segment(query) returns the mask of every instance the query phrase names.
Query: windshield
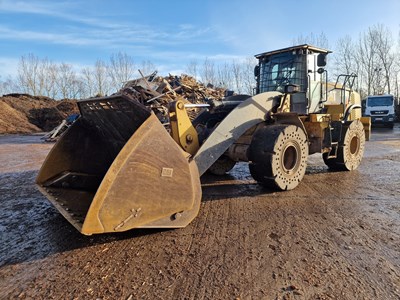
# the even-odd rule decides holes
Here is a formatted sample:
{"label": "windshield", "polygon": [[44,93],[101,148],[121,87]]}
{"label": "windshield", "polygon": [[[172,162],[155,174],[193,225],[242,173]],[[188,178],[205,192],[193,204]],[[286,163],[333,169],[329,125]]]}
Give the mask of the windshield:
{"label": "windshield", "polygon": [[285,53],[280,53],[264,58],[260,65],[260,92],[273,91],[283,91],[285,86],[288,84],[294,84],[299,85],[301,91],[306,91],[307,85],[307,81],[305,69],[306,69],[306,55],[300,55],[290,52]]}
{"label": "windshield", "polygon": [[368,98],[367,103],[368,106],[392,106],[393,104],[393,97],[389,96],[381,96],[383,97],[378,97]]}

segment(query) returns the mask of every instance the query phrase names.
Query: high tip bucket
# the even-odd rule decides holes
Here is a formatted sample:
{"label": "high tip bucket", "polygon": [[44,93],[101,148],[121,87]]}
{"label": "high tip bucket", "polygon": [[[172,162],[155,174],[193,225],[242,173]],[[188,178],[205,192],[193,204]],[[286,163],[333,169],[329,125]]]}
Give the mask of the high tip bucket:
{"label": "high tip bucket", "polygon": [[183,227],[190,223],[197,214],[200,206],[201,194],[200,180],[196,164],[189,161],[188,156],[174,141],[156,117],[145,106],[122,95],[83,101],[78,103],[82,115],[61,137],[50,152],[41,169],[36,181],[41,191],[63,215],[66,219],[82,233],[88,235],[99,233],[124,231],[134,228],[170,228]]}

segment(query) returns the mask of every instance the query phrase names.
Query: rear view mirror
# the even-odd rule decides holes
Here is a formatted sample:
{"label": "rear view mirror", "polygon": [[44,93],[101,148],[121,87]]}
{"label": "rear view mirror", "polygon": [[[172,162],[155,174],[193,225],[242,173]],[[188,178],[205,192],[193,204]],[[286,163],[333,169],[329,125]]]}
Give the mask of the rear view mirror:
{"label": "rear view mirror", "polygon": [[317,65],[318,67],[322,67],[326,66],[327,62],[327,54],[325,53],[320,53],[317,58]]}
{"label": "rear view mirror", "polygon": [[259,65],[256,65],[254,69],[254,76],[257,77],[259,76],[260,69]]}

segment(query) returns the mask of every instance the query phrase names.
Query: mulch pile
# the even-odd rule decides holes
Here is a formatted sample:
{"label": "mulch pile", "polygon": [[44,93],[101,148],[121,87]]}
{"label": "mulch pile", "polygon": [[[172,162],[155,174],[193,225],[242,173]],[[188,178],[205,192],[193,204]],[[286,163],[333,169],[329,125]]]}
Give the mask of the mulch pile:
{"label": "mulch pile", "polygon": [[58,125],[69,115],[74,113],[78,113],[78,109],[76,104],[76,100],[56,100],[42,96],[33,96],[26,94],[7,94],[0,98],[0,134],[13,134],[17,133],[22,134],[27,133],[46,132],[51,130]]}

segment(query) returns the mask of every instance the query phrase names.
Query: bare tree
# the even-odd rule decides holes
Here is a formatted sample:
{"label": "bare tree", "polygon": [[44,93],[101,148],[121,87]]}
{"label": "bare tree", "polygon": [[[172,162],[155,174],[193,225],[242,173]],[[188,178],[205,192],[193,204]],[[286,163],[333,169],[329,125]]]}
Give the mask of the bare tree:
{"label": "bare tree", "polygon": [[133,58],[125,53],[118,52],[117,54],[112,54],[110,58],[110,63],[108,67],[108,74],[110,77],[112,88],[117,90],[120,89],[123,84],[124,83],[134,78],[135,69],[135,64]]}
{"label": "bare tree", "polygon": [[301,35],[294,39],[293,39],[292,43],[293,45],[306,44],[311,44],[311,45],[327,49],[329,49],[329,42],[324,32],[322,32],[319,34],[315,34],[311,32],[309,35],[305,36]]}
{"label": "bare tree", "polygon": [[357,48],[356,58],[360,66],[360,70],[359,74],[362,78],[362,83],[365,84],[366,91],[368,95],[374,93],[374,83],[376,76],[377,68],[376,63],[377,59],[376,54],[376,42],[373,36],[368,32],[361,35],[359,41]]}
{"label": "bare tree", "polygon": [[83,97],[85,88],[83,80],[77,76],[75,76],[75,78],[71,81],[68,98],[71,99],[78,99]]}
{"label": "bare tree", "polygon": [[187,66],[186,65],[185,71],[188,75],[193,76],[195,78],[197,78],[198,74],[198,62],[195,60],[191,60]]}
{"label": "bare tree", "polygon": [[360,36],[356,59],[360,66],[360,73],[365,83],[367,95],[384,93],[385,92],[390,93],[393,79],[395,55],[392,51],[392,45],[393,43],[390,31],[386,29],[380,24],[367,28],[369,29]]}
{"label": "bare tree", "polygon": [[25,92],[34,95],[43,95],[54,98],[58,95],[58,88],[56,84],[57,80],[58,72],[58,66],[46,58],[42,59],[32,54],[28,54],[27,56],[22,56],[19,62],[18,73],[18,82],[21,89]]}
{"label": "bare tree", "polygon": [[232,79],[233,79],[231,66],[227,63],[224,63],[224,64],[217,66],[217,73],[215,82],[216,86],[223,88],[228,89],[233,87]]}
{"label": "bare tree", "polygon": [[57,97],[59,92],[57,84],[57,81],[59,76],[58,71],[59,71],[59,67],[54,63],[50,61],[47,58],[42,61],[42,71],[40,74],[41,80],[39,80],[43,82],[44,95],[45,95],[53,99]]}
{"label": "bare tree", "polygon": [[20,59],[18,69],[18,81],[21,88],[24,92],[34,95],[39,95],[40,93],[38,86],[38,72],[40,61],[38,57],[31,53],[26,56],[22,56]]}
{"label": "bare tree", "polygon": [[104,61],[98,59],[93,67],[88,66],[81,69],[79,78],[78,76],[74,78],[74,92],[77,93],[78,90],[81,98],[87,98],[97,96],[104,96],[108,94],[111,88],[111,80],[108,73],[108,67]]}
{"label": "bare tree", "polygon": [[355,51],[353,42],[351,37],[347,35],[343,38],[339,38],[337,42],[336,49],[334,53],[335,69],[336,75],[343,74],[349,74],[353,72],[357,69],[355,57]]}
{"label": "bare tree", "polygon": [[[2,95],[12,93],[17,91],[18,90],[18,86],[15,84],[15,80],[9,76],[8,77],[8,78],[4,80],[0,81],[0,95]],[[1,79],[1,75],[0,77]]]}
{"label": "bare tree", "polygon": [[[394,70],[393,83],[394,88],[393,89],[393,93],[398,100],[399,106],[400,104],[400,39],[399,37],[399,42],[398,44],[397,51],[395,54]],[[400,118],[400,113],[398,116],[399,120]],[[400,111],[400,106],[399,108],[399,113]],[[400,38],[400,33],[399,36]]]}
{"label": "bare tree", "polygon": [[342,74],[356,74],[357,76],[355,82],[354,89],[361,93],[362,91],[361,87],[362,77],[360,70],[361,67],[357,53],[358,47],[353,41],[350,36],[346,35],[345,37],[337,39],[336,48],[333,54],[333,62],[334,60],[333,69],[333,77],[335,78]]}
{"label": "bare tree", "polygon": [[248,57],[242,61],[233,61],[230,66],[230,74],[231,78],[229,87],[239,94],[245,94],[252,95],[255,87],[256,83],[254,75],[254,68],[257,62],[253,57]]}
{"label": "bare tree", "polygon": [[103,96],[107,95],[109,91],[109,79],[107,76],[107,66],[103,60],[98,59],[95,64],[94,69],[94,79],[96,91],[95,90],[96,95]]}
{"label": "bare tree", "polygon": [[74,81],[76,80],[76,75],[72,68],[72,65],[66,63],[62,63],[58,68],[57,85],[58,86],[61,98],[70,98],[72,86]]}
{"label": "bare tree", "polygon": [[243,68],[244,65],[237,62],[233,61],[231,65],[232,70],[233,84],[234,87],[233,88],[238,94],[242,93],[243,81],[243,76],[245,71]]}
{"label": "bare tree", "polygon": [[96,95],[96,84],[93,69],[89,67],[84,67],[81,72],[82,79],[83,85],[81,98],[87,98],[92,97]]}
{"label": "bare tree", "polygon": [[253,57],[247,57],[243,64],[242,83],[242,91],[240,92],[250,95],[252,95],[256,84],[254,73],[254,68],[256,64],[256,59]]}
{"label": "bare tree", "polygon": [[216,76],[215,65],[212,61],[207,58],[206,58],[200,71],[200,73],[201,79],[204,84],[210,84],[215,85],[216,83]]}
{"label": "bare tree", "polygon": [[205,84],[211,84],[215,86],[233,90],[235,93],[242,94],[242,93],[252,95],[256,84],[254,76],[254,68],[256,64],[256,60],[253,57],[249,57],[242,61],[238,60],[230,63],[224,63],[216,65],[210,59],[206,58],[199,72],[201,76],[201,81]]}
{"label": "bare tree", "polygon": [[140,66],[140,70],[144,76],[147,76],[151,74],[156,71],[156,67],[151,61],[147,60],[146,61],[142,61]]}
{"label": "bare tree", "polygon": [[391,51],[393,43],[391,32],[380,23],[372,28],[375,36],[376,34],[377,46],[377,55],[380,61],[381,68],[379,67],[382,71],[384,79],[384,87],[380,87],[380,92],[386,91],[389,95],[391,92],[391,79],[394,69],[395,54]]}

